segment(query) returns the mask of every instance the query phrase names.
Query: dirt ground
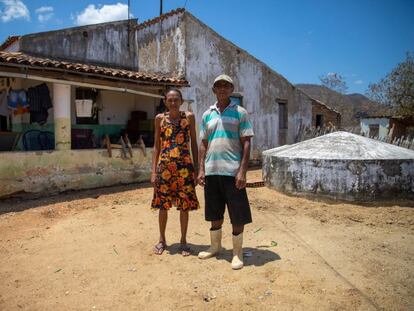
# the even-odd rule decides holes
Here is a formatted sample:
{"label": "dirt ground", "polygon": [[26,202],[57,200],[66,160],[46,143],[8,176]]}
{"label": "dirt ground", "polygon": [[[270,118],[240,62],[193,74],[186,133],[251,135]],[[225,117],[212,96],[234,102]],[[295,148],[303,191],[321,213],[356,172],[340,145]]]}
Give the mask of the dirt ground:
{"label": "dirt ground", "polygon": [[[238,271],[231,270],[231,228],[227,217],[223,229],[225,250],[219,257],[203,261],[196,256],[199,251],[206,249],[209,243],[209,224],[204,221],[203,210],[191,212],[188,239],[194,255],[183,258],[179,252],[179,213],[175,210],[170,211],[167,229],[168,249],[162,256],[153,255],[152,248],[158,238],[157,213],[148,209],[153,192],[149,184],[131,185],[68,193],[48,198],[21,201],[11,200],[0,202],[0,310],[384,310],[414,310],[414,202],[385,202],[363,206],[290,197],[267,188],[248,188],[254,221],[245,230],[245,267]],[[249,171],[249,180],[260,179],[261,170]],[[204,206],[202,188],[198,187],[199,202]]]}

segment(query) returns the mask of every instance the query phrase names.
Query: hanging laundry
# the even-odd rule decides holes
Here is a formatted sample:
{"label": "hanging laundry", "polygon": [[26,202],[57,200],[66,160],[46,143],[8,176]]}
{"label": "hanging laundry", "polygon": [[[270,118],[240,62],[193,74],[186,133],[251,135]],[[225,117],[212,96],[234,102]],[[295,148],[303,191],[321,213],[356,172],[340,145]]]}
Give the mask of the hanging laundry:
{"label": "hanging laundry", "polygon": [[28,88],[28,99],[30,115],[30,122],[33,123],[37,122],[41,125],[47,122],[48,114],[48,109],[52,107],[52,102],[51,100],[48,86],[44,83],[43,83],[35,87]]}
{"label": "hanging laundry", "polygon": [[26,91],[23,89],[19,89],[21,90],[10,90],[8,100],[8,107],[13,110],[17,110],[19,105],[23,108],[25,108],[28,106],[27,97]]}
{"label": "hanging laundry", "polygon": [[19,89],[21,90],[10,90],[8,98],[8,107],[13,110],[13,114],[16,115],[23,114],[29,111],[28,108],[28,104],[26,91],[23,89]]}
{"label": "hanging laundry", "polygon": [[5,116],[7,117],[10,113],[10,110],[8,109],[7,100],[7,93],[5,90],[4,92],[0,92],[0,115]]}

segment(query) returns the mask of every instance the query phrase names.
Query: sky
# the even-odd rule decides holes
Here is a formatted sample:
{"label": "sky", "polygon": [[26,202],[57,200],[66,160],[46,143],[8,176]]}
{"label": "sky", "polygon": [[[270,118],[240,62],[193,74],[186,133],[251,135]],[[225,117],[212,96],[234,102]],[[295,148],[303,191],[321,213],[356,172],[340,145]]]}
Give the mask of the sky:
{"label": "sky", "polygon": [[[163,0],[163,13],[182,7],[227,39],[265,63],[292,83],[307,83],[320,84],[319,76],[337,73],[343,76],[348,86],[348,93],[365,93],[369,83],[377,82],[393,69],[397,64],[405,60],[407,51],[414,52],[414,0],[254,0]],[[116,20],[126,19],[128,15],[128,1],[120,0],[110,1],[98,0],[0,0],[0,43],[10,35],[21,35]],[[160,13],[160,0],[130,0],[130,14],[140,22],[154,18]]]}

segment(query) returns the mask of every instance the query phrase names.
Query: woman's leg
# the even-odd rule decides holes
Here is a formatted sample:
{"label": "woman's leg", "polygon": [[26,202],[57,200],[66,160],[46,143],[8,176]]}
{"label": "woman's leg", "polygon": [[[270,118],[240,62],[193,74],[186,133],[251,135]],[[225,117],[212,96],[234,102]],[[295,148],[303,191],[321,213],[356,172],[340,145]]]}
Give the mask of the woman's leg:
{"label": "woman's leg", "polygon": [[160,237],[159,241],[166,242],[166,239],[165,234],[168,217],[168,211],[164,209],[160,209],[159,212],[159,225]]}
{"label": "woman's leg", "polygon": [[181,234],[181,238],[180,242],[181,246],[181,252],[183,256],[187,256],[190,255],[190,250],[188,246],[187,245],[187,241],[186,239],[188,226],[189,216],[189,212],[180,210],[180,218]]}
{"label": "woman's leg", "polygon": [[154,253],[160,255],[162,254],[166,247],[166,239],[165,234],[168,217],[168,211],[164,209],[161,208],[159,211],[159,229],[160,233],[159,242],[155,245],[154,249]]}

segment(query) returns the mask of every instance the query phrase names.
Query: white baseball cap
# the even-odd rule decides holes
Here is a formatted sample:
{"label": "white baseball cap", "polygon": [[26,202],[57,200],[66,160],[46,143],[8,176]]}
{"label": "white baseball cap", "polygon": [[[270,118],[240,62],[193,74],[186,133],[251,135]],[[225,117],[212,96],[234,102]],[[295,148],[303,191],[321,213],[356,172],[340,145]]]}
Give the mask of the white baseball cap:
{"label": "white baseball cap", "polygon": [[234,85],[233,81],[230,76],[229,76],[225,74],[220,74],[222,75],[217,76],[214,81],[213,85],[213,87],[215,83],[219,81],[224,81],[228,82],[233,85]]}

